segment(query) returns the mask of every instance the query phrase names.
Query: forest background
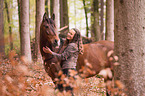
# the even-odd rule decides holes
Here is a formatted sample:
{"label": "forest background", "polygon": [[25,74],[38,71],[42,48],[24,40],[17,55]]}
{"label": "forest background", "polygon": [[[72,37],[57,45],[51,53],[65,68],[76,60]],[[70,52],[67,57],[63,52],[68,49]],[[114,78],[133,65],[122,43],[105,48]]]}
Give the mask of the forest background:
{"label": "forest background", "polygon": [[[60,2],[66,2],[67,5],[64,10],[65,11],[67,12],[68,16],[66,19],[67,20],[68,18],[68,21],[64,22],[64,24],[60,23],[61,22],[60,18],[60,6],[58,2],[59,0],[54,1],[57,2],[55,6],[53,7],[57,7],[54,9],[56,9],[54,13],[57,13],[55,17],[57,21],[56,22],[57,28],[59,29],[64,26],[67,25],[69,26],[69,29],[76,27],[77,28],[81,31],[82,36],[87,37],[92,37],[97,38],[93,41],[103,40],[105,37],[106,26],[105,22],[106,16],[106,1],[100,0],[63,0]],[[5,45],[5,53],[8,54],[8,51],[12,49],[15,49],[19,55],[20,51],[20,35],[19,28],[20,30],[19,24],[18,5],[18,1],[16,0],[4,0],[4,11],[3,9],[4,17],[4,27]],[[29,31],[31,42],[35,40],[36,30],[39,30],[37,29],[36,28],[36,1],[34,0],[29,0]],[[43,7],[42,11],[43,12],[44,12],[44,8],[45,6],[45,12],[48,12],[48,14],[50,17],[53,11],[53,8],[50,8],[50,3],[54,3],[53,0],[46,0],[44,5],[44,1],[41,1]],[[96,14],[98,19],[95,22],[97,22],[97,24],[93,21],[92,17],[95,18],[96,18]],[[93,24],[96,24],[95,26],[98,26],[97,29],[94,27],[94,30],[92,26],[94,26]],[[45,14],[43,13],[41,13],[41,20],[42,18],[42,14]],[[113,7],[111,4],[112,8],[112,13],[113,11]],[[112,21],[110,22],[113,22],[113,18],[112,16]],[[114,24],[110,25],[113,26],[113,25]],[[94,36],[96,35],[97,35],[99,36]],[[114,39],[111,40],[114,41]],[[102,7],[102,12],[101,10]],[[114,30],[113,28],[112,31]],[[93,36],[94,33],[95,35]],[[101,37],[102,34],[102,39]],[[94,3],[94,7],[93,5]]]}
{"label": "forest background", "polygon": [[[0,0],[0,51],[1,55],[0,60],[1,75],[2,81],[0,84],[3,89],[2,89],[5,94],[10,94],[13,87],[16,89],[23,88],[27,88],[27,86],[22,88],[25,81],[23,81],[20,74],[15,74],[18,75],[19,79],[15,78],[13,74],[18,71],[17,69],[27,69],[26,66],[21,65],[16,67],[16,65],[20,65],[15,61],[16,57],[20,57],[24,55],[27,59],[21,58],[22,60],[35,61],[39,58],[41,58],[39,51],[39,43],[38,45],[40,24],[44,13],[46,11],[48,15],[52,16],[52,13],[55,13],[56,19],[55,23],[57,24],[58,30],[64,27],[64,26],[68,26],[68,28],[60,32],[59,31],[60,36],[65,37],[63,35],[70,29],[74,27],[78,28],[81,31],[82,37],[83,35],[88,42],[90,39],[93,41],[105,40],[114,41],[114,46],[115,52],[119,58],[119,65],[114,71],[116,75],[115,77],[120,79],[125,85],[127,89],[128,89],[126,93],[130,96],[144,96],[145,74],[145,17],[145,0],[84,0],[26,0]],[[13,86],[8,87],[4,85],[10,85],[20,80],[20,86]],[[34,82],[36,78],[34,76],[33,80],[31,79],[30,85],[35,83],[39,84],[41,82]],[[7,70],[9,67],[9,65],[11,70],[9,74],[6,75]],[[24,93],[23,91],[19,92],[17,89],[16,94]],[[35,91],[31,85],[30,91]],[[21,29],[19,25],[25,25],[26,23],[26,27],[22,26]],[[96,93],[96,87],[92,87],[93,83],[90,88],[94,88]],[[14,49],[16,52],[15,57],[13,51]],[[40,66],[33,70],[36,71]],[[91,91],[89,89],[85,94]],[[58,2],[60,3],[54,3],[53,1]],[[36,62],[35,65],[36,67],[38,62]],[[12,59],[14,55],[15,59]],[[31,67],[29,71],[32,71]],[[1,57],[4,55],[4,58]],[[20,9],[22,10],[20,13]],[[102,91],[104,95],[104,91]],[[42,63],[41,66],[42,69]]]}

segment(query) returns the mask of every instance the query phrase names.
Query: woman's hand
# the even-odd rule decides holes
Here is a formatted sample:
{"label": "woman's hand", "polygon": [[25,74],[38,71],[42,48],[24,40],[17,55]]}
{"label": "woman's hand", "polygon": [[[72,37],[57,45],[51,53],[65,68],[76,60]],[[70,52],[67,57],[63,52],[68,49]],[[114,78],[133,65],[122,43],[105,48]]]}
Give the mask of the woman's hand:
{"label": "woman's hand", "polygon": [[50,47],[49,49],[46,45],[46,47],[43,47],[43,51],[46,53],[52,54],[52,51],[50,49]]}

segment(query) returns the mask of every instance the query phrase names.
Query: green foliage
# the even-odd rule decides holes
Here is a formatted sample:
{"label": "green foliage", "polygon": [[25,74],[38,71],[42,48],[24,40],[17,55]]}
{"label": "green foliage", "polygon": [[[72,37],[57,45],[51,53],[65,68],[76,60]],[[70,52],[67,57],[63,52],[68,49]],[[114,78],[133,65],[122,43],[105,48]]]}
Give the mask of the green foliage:
{"label": "green foliage", "polygon": [[[12,29],[13,41],[12,41],[14,45],[14,47],[18,47],[19,48],[19,42],[18,43],[18,44],[16,44],[17,42],[14,41],[19,41],[19,34],[18,27],[18,20],[17,5],[17,0],[5,0],[6,3],[7,1],[8,7],[10,22],[10,23],[9,25],[8,21],[7,17],[8,19],[8,14],[6,13],[6,9],[7,10],[5,6],[4,7],[4,30],[5,44],[5,52],[7,56],[8,54],[8,53],[10,50],[10,41],[11,43],[9,36],[10,35],[9,32],[9,26],[11,26]],[[18,49],[17,50],[19,53],[19,49]]]}
{"label": "green foliage", "polygon": [[69,21],[70,23],[69,24],[70,28],[76,27],[77,28],[80,30],[82,35],[85,36],[85,26],[86,28],[85,22],[85,18],[83,6],[82,0],[68,0],[68,5],[69,11],[68,9],[69,13]]}
{"label": "green foliage", "polygon": [[90,11],[91,7],[91,4],[92,0],[85,0],[86,7],[87,11],[87,13],[88,13],[92,12]]}
{"label": "green foliage", "polygon": [[[10,21],[10,25],[12,29],[13,42],[14,50],[16,50],[16,53],[19,54],[20,52],[20,43],[19,28],[19,22],[18,13],[18,9],[17,0],[4,0],[7,1],[9,9]],[[35,9],[36,1],[34,0],[30,0],[30,6],[29,4],[30,8],[30,32],[31,38],[34,38],[35,36],[35,15],[36,7]],[[7,15],[5,5],[4,8],[4,28],[5,44],[5,52],[7,56],[10,50],[10,46],[9,33],[9,25],[7,19]]]}

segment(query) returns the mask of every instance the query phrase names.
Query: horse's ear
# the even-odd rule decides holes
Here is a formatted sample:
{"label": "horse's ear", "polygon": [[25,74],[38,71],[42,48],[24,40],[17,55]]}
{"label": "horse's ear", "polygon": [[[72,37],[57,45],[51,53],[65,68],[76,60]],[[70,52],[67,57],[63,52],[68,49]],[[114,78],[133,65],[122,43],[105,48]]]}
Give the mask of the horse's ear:
{"label": "horse's ear", "polygon": [[43,16],[43,21],[45,21],[48,17],[47,18],[47,13],[45,12]]}
{"label": "horse's ear", "polygon": [[55,19],[55,14],[53,13],[51,17],[54,21]]}

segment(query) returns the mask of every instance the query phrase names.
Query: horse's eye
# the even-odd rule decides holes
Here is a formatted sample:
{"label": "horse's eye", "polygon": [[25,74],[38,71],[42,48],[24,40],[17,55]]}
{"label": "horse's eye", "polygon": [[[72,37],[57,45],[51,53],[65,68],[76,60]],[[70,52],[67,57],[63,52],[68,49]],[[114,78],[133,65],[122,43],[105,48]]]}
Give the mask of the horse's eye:
{"label": "horse's eye", "polygon": [[45,26],[45,28],[48,28],[48,26]]}

